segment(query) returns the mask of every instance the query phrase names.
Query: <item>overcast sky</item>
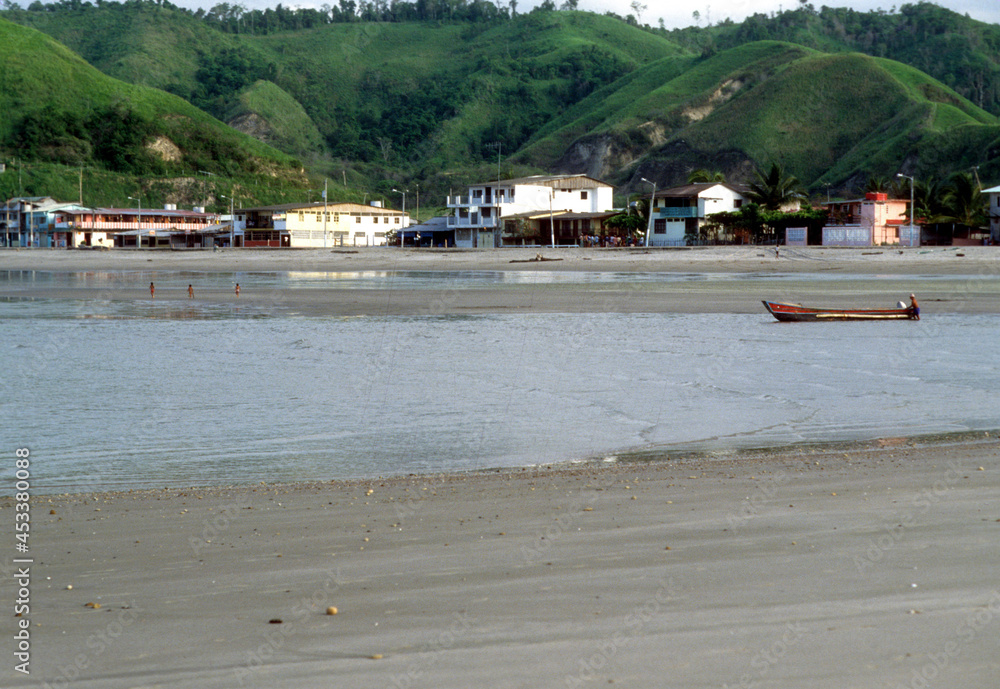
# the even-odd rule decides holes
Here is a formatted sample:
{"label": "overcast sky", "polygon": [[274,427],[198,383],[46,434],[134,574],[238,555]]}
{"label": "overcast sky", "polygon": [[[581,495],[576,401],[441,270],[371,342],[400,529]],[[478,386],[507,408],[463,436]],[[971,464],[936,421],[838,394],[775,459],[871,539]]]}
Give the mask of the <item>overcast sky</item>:
{"label": "overcast sky", "polygon": [[[681,28],[696,24],[692,13],[699,12],[699,24],[703,26],[708,22],[714,24],[727,18],[738,22],[755,13],[769,14],[799,6],[798,0],[696,0],[689,2],[674,0],[639,0],[647,8],[642,13],[641,22],[656,27],[662,17],[667,29]],[[1000,3],[996,0],[938,0],[935,4],[984,22],[1000,25]],[[852,1],[834,0],[812,2],[817,9],[825,5],[832,7],[851,7],[859,11],[884,10],[888,12],[908,3],[881,2],[877,0],[856,0]],[[622,16],[632,14],[632,0],[578,0],[578,9],[602,13],[610,10]],[[336,5],[338,0],[284,0],[285,7],[319,7],[324,4]],[[251,9],[262,9],[277,5],[279,0],[226,0],[233,4],[241,4]],[[172,0],[176,5],[194,9],[200,7],[208,9],[222,0]],[[518,12],[526,12],[544,0],[518,0]],[[553,0],[558,8],[565,0]],[[506,6],[510,0],[499,0],[501,5]]]}

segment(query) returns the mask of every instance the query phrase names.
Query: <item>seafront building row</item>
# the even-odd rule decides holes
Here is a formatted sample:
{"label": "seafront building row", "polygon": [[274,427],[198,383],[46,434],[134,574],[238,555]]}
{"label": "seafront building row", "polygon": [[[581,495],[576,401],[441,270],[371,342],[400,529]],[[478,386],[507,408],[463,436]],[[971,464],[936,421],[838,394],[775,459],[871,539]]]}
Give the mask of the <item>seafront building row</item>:
{"label": "seafront building row", "polygon": [[[625,245],[636,242],[653,247],[677,247],[697,242],[738,243],[741,237],[713,235],[712,214],[738,210],[749,202],[747,187],[726,183],[699,183],[651,191],[652,210],[646,230],[638,237],[610,219],[635,210],[613,208],[613,186],[585,175],[542,175],[470,185],[466,193],[447,197],[448,214],[414,226],[404,208],[399,211],[373,204],[309,202],[234,209],[229,216],[206,212],[203,207],[184,210],[170,204],[163,208],[91,208],[46,197],[21,197],[10,199],[0,208],[0,247],[199,249],[223,247],[309,248],[399,245],[470,248],[492,248],[506,246],[556,246]],[[862,198],[826,202],[830,219],[823,228],[788,228],[775,241],[785,245],[862,246],[892,245],[913,246],[938,241],[907,221],[910,199],[891,199],[880,193],[868,193]],[[952,244],[1000,243],[1000,186],[982,190],[989,199],[990,231],[948,238]],[[798,211],[797,203],[782,210]]]}

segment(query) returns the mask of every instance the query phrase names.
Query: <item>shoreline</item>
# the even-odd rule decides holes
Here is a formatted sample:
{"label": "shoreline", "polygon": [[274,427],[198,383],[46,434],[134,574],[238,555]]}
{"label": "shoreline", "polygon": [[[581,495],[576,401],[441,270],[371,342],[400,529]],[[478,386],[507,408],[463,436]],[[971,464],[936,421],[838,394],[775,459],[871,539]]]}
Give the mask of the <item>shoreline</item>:
{"label": "shoreline", "polygon": [[[1000,275],[1000,247],[780,247],[781,257],[775,258],[773,246],[720,246],[710,247],[648,248],[507,247],[496,249],[401,249],[390,247],[364,247],[336,249],[228,249],[216,251],[161,251],[34,249],[0,249],[0,270],[74,271],[79,270],[175,270],[217,272],[262,271],[269,272],[296,271],[413,270],[445,271],[456,270],[594,272],[681,272],[693,270],[708,272],[801,272],[824,271],[859,274],[911,274],[929,271],[938,275]],[[546,260],[533,260],[541,254]]]}
{"label": "shoreline", "polygon": [[[1000,314],[1000,249],[984,247],[867,251],[852,249],[786,248],[777,260],[762,247],[713,247],[682,249],[540,249],[536,247],[478,251],[380,248],[349,250],[235,250],[216,252],[157,252],[38,250],[0,251],[0,270],[54,273],[93,273],[84,284],[42,286],[20,283],[0,286],[0,299],[48,299],[153,305],[160,310],[142,315],[157,317],[197,317],[200,307],[255,310],[255,314],[289,314],[311,316],[371,316],[536,313],[763,313],[762,300],[789,301],[823,307],[865,307],[874,304],[892,304],[917,291],[924,313]],[[385,288],[337,285],[343,278],[370,272],[395,274],[413,272],[447,281],[451,273],[502,272],[573,275],[593,272],[612,274],[616,279],[597,284],[569,279],[532,283],[530,278],[475,287],[456,275],[452,286],[407,288],[389,281]],[[256,286],[254,274],[317,273],[310,287]],[[241,296],[218,287],[220,274],[242,284]],[[178,283],[170,287],[159,283],[156,301],[149,298],[148,281],[157,279]],[[195,300],[187,300],[186,283],[195,283]],[[660,275],[662,280],[633,280],[633,276]],[[539,253],[554,260],[532,261]],[[215,276],[199,285],[198,275]]]}
{"label": "shoreline", "polygon": [[[127,495],[144,495],[151,498],[178,491],[190,491],[227,493],[264,486],[275,489],[315,488],[325,486],[348,487],[366,485],[376,482],[394,482],[420,480],[463,480],[477,477],[531,472],[555,475],[591,470],[598,471],[610,467],[669,467],[680,469],[690,465],[703,467],[746,466],[770,462],[794,462],[804,457],[847,456],[851,455],[877,457],[881,454],[891,455],[898,452],[946,450],[955,448],[971,452],[1000,443],[1000,428],[925,434],[911,436],[899,435],[869,439],[798,443],[791,445],[743,448],[720,451],[655,448],[620,451],[606,458],[590,457],[536,465],[484,467],[471,469],[332,478],[303,479],[290,481],[233,483],[127,487],[79,491],[58,487],[49,492],[32,491],[33,499],[74,498],[96,499]],[[14,495],[0,493],[0,510]]]}
{"label": "shoreline", "polygon": [[[69,682],[84,689],[164,685],[187,687],[279,686],[302,689],[331,685],[452,688],[584,685],[655,686],[669,673],[671,687],[750,686],[765,680],[771,688],[907,685],[928,666],[950,685],[984,686],[996,673],[995,643],[1000,631],[1000,593],[995,582],[1000,553],[993,545],[1000,534],[1000,448],[993,434],[988,442],[918,447],[888,444],[878,450],[770,455],[724,462],[613,463],[367,480],[37,497],[33,501],[30,633],[34,651],[31,680],[4,669],[10,687]],[[5,599],[16,593],[12,576],[0,583]],[[13,523],[11,499],[4,498],[0,510]],[[946,668],[930,662],[952,648]]]}

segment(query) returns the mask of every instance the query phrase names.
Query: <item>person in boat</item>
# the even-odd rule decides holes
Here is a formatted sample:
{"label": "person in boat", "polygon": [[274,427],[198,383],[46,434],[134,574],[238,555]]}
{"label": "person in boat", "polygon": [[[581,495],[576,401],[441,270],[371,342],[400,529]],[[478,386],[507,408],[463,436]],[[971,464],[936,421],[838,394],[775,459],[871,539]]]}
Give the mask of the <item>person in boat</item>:
{"label": "person in boat", "polygon": [[916,320],[920,320],[920,308],[916,299],[915,295],[911,293],[910,296],[910,318]]}

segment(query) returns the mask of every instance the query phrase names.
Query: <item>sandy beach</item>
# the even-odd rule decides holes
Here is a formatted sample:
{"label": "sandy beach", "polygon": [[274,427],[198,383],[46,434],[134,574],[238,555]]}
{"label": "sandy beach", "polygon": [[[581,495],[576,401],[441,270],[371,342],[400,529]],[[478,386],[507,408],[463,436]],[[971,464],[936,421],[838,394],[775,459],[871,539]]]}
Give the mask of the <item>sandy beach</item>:
{"label": "sandy beach", "polygon": [[[638,463],[621,462],[441,476],[412,476],[367,481],[49,496],[32,501],[30,614],[31,677],[19,675],[8,652],[2,674],[5,686],[98,687],[549,687],[560,686],[841,688],[845,686],[991,686],[999,672],[1000,591],[995,574],[1000,566],[1000,444],[988,433],[954,444],[921,444],[897,438],[857,447]],[[8,557],[1,591],[8,602],[18,594]],[[13,526],[13,500],[4,498],[0,515]]]}
{"label": "sandy beach", "polygon": [[[994,431],[932,438],[887,437],[870,442],[708,455],[643,457],[526,468],[343,481],[47,495],[13,496],[13,478],[0,502],[0,521],[10,528],[6,556],[0,560],[0,595],[9,608],[0,685],[64,688],[257,687],[498,688],[626,686],[630,687],[795,689],[989,687],[1000,677],[1000,444]],[[0,290],[0,299],[148,300],[149,274],[184,274],[184,284],[210,272],[240,274],[243,305],[313,315],[520,312],[760,312],[760,298],[862,304],[905,296],[886,292],[886,275],[918,280],[925,312],[1000,313],[1000,251],[987,248],[824,250],[717,248],[685,251],[541,250],[507,250],[492,252],[390,250],[177,252],[0,251],[0,271],[126,271],[140,276],[111,291],[107,286]],[[537,290],[523,284],[462,290],[254,290],[253,274],[287,272],[412,271],[593,271],[754,275],[747,281],[660,282],[655,289],[611,290],[582,285]],[[207,303],[236,304],[235,294],[198,288],[197,298]],[[16,525],[30,511],[30,549],[17,552]],[[186,300],[180,289],[157,293],[156,300]],[[15,457],[10,450],[7,476],[15,477]]]}
{"label": "sandy beach", "polygon": [[[19,288],[17,297],[87,300],[133,301],[149,299],[148,282],[165,273],[183,274],[193,283],[199,303],[230,305],[240,304],[266,311],[335,316],[371,315],[507,313],[632,313],[761,312],[761,299],[788,300],[818,306],[855,306],[890,305],[917,289],[925,312],[1000,313],[1000,251],[993,247],[951,247],[842,249],[782,247],[778,258],[771,247],[713,247],[682,249],[541,249],[534,247],[484,251],[376,248],[284,251],[248,250],[173,252],[22,250],[0,252],[0,271],[98,272],[125,271],[135,278],[110,288],[104,284],[58,289]],[[336,275],[372,271],[516,271],[528,277],[513,284],[477,289],[343,289],[333,286],[309,290],[257,289],[253,274],[289,272]],[[753,275],[754,283],[737,288],[723,280],[661,282],[653,286],[618,288],[567,284],[555,289],[538,289],[531,284],[531,273],[568,272],[656,273],[676,275]],[[243,287],[238,301],[234,291],[203,288],[198,282],[199,274],[235,274]],[[186,285],[171,291],[158,290],[157,299],[187,300]],[[914,276],[914,285],[897,281],[887,290],[886,277]],[[12,295],[0,285],[0,297]]]}

